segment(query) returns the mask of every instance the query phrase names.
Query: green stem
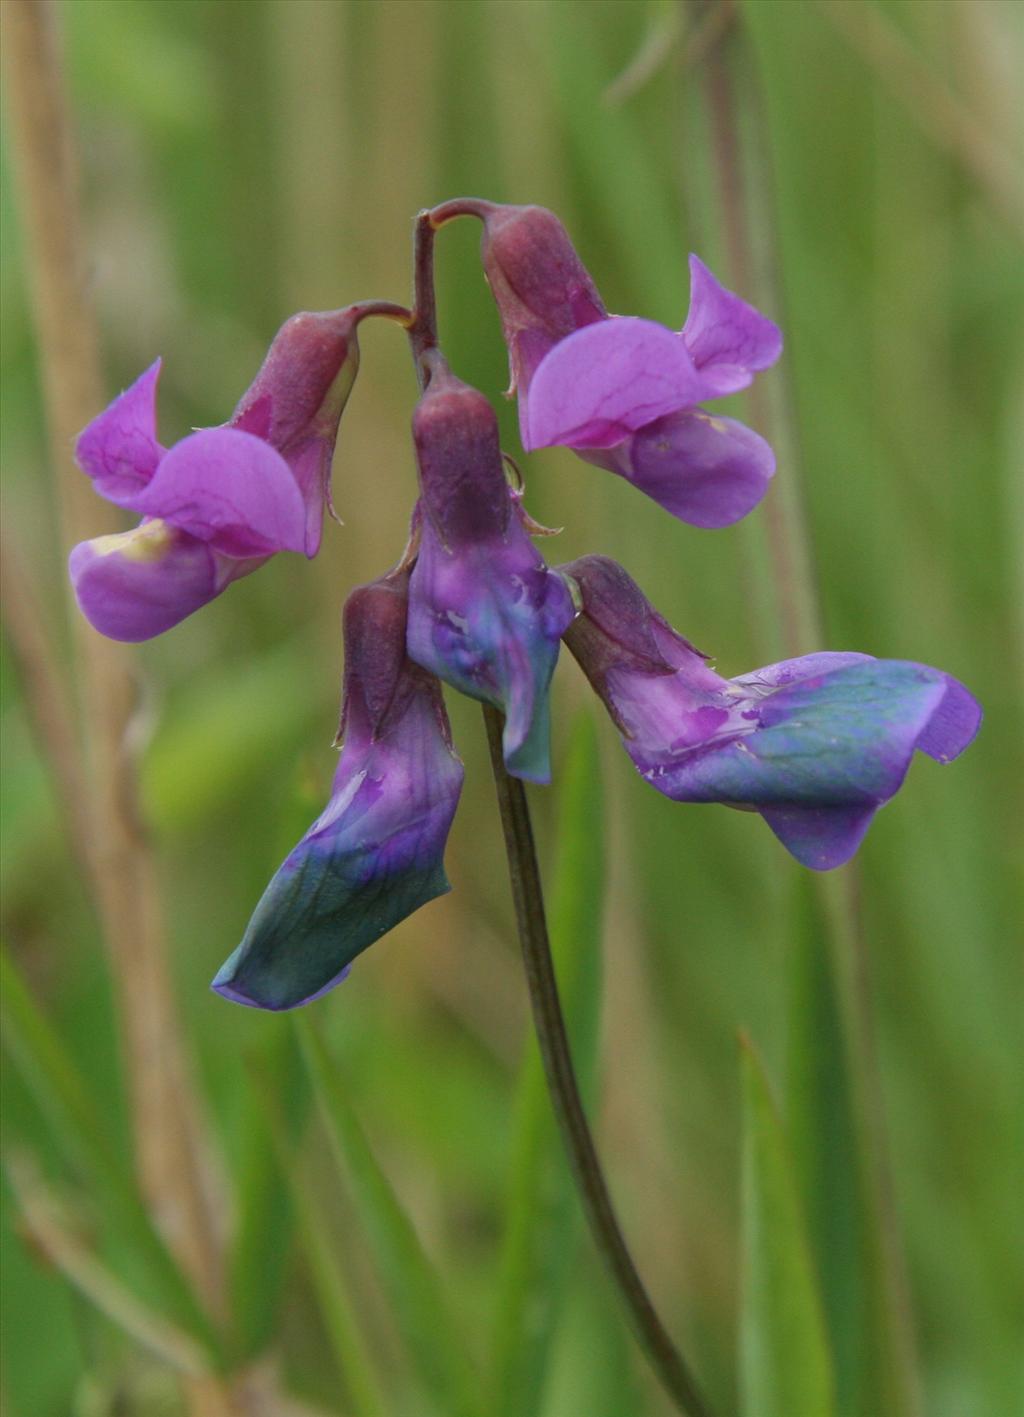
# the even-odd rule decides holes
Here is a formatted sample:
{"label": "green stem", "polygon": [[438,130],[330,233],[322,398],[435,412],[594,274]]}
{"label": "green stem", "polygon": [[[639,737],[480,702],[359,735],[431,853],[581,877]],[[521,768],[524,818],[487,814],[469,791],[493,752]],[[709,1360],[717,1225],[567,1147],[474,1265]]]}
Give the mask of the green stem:
{"label": "green stem", "polygon": [[691,1417],[712,1417],[693,1375],[665,1329],[641,1279],[619,1225],[583,1107],[571,1055],[548,936],[541,882],[524,785],[506,771],[502,748],[503,717],[497,709],[485,704],[483,710],[503,829],[519,937],[539,1047],[555,1113],[592,1235],[628,1310],[636,1335],[656,1374],[680,1411]]}

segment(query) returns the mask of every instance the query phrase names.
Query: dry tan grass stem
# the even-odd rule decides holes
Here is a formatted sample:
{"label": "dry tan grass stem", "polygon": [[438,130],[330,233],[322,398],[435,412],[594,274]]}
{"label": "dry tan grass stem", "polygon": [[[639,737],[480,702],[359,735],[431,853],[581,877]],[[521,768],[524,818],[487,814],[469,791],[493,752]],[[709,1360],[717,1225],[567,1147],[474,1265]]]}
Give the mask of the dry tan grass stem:
{"label": "dry tan grass stem", "polygon": [[[9,617],[20,628],[18,648],[40,733],[68,799],[75,834],[85,854],[115,983],[125,1076],[130,1087],[136,1161],[141,1187],[160,1227],[207,1302],[216,1307],[220,1290],[220,1250],[205,1189],[197,1117],[166,960],[164,923],[154,864],[139,810],[135,766],[126,745],[126,730],[136,699],[130,651],[99,636],[75,613],[73,627],[86,763],[71,767],[75,735],[49,697],[60,685],[51,659],[41,654],[39,623],[18,584],[10,592]],[[74,437],[104,403],[96,329],[88,295],[79,231],[76,170],[70,119],[63,86],[54,0],[5,0],[3,57],[18,202],[65,546],[109,529],[117,514],[94,495],[72,459]],[[213,1417],[233,1411],[219,1384],[205,1382],[193,1394],[192,1412]]]}

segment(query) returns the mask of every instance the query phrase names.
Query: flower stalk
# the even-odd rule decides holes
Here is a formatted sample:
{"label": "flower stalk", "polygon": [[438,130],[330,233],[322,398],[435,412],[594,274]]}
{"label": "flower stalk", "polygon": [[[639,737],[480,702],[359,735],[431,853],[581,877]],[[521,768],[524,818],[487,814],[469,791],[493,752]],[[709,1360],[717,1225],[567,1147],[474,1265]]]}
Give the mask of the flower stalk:
{"label": "flower stalk", "polygon": [[643,1283],[618,1222],[579,1091],[560,1000],[547,929],[541,880],[524,784],[506,771],[502,749],[503,719],[499,711],[485,704],[483,712],[503,831],[517,925],[535,1029],[554,1111],[593,1238],[627,1309],[637,1338],[657,1375],[679,1410],[691,1417],[711,1417],[711,1411],[690,1368],[668,1334]]}
{"label": "flower stalk", "polygon": [[417,216],[414,237],[414,309],[407,327],[410,345],[421,389],[429,382],[430,371],[424,360],[425,353],[437,345],[436,296],[434,282],[434,243],[436,228],[431,210],[423,210]]}

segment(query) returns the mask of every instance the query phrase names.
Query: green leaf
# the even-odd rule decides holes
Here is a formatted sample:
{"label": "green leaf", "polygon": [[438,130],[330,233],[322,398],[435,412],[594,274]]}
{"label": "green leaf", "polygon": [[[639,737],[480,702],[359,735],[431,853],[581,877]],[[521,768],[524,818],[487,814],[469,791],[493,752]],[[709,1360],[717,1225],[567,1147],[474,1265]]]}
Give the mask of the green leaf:
{"label": "green leaf", "polygon": [[351,1186],[383,1284],[410,1355],[417,1366],[424,1388],[443,1417],[479,1417],[478,1384],[450,1316],[441,1284],[409,1218],[374,1155],[346,1095],[336,1067],[324,1043],[305,1018],[294,1022],[339,1173]]}
{"label": "green leaf", "polygon": [[[520,1074],[516,1104],[512,1163],[499,1282],[491,1385],[493,1410],[511,1417],[528,1417],[540,1409],[559,1315],[565,1301],[570,1257],[577,1238],[578,1204],[567,1161],[556,1130],[538,1048],[531,1035]],[[590,714],[581,714],[575,722],[568,756],[558,777],[562,785],[557,837],[559,849],[550,906],[550,934],[562,998],[583,1096],[593,1092],[601,995],[600,950],[603,884],[602,797],[595,726]]]}
{"label": "green leaf", "polygon": [[214,1363],[219,1359],[219,1341],[201,1304],[153,1224],[140,1197],[128,1160],[119,1155],[102,1109],[89,1094],[56,1033],[38,1009],[12,961],[0,951],[0,1030],[16,1065],[49,1124],[55,1143],[71,1167],[88,1178],[90,1198],[101,1214],[111,1240],[128,1272],[128,1287],[136,1290],[142,1302],[196,1339]]}
{"label": "green leaf", "polygon": [[834,1417],[834,1385],[821,1302],[787,1143],[762,1064],[744,1038],[741,1059],[745,1119],[742,1191],[742,1253],[743,1261],[740,1340],[741,1417]]}

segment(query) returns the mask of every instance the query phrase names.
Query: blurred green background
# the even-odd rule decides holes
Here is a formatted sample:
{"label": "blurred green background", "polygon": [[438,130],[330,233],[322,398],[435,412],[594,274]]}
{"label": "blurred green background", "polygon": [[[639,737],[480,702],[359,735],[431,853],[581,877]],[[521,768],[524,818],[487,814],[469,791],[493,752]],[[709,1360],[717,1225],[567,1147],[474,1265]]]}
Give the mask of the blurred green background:
{"label": "blurred green background", "polygon": [[[612,0],[76,0],[59,6],[80,151],[88,258],[110,396],[162,353],[162,440],[227,417],[284,317],[368,297],[407,300],[412,215],[461,193],[555,208],[613,310],[682,323],[690,249],[733,284],[707,107],[708,56],[720,42],[735,47],[738,126],[747,145],[758,298],[785,328],[784,365],[765,377],[780,455],[778,485],[803,486],[828,647],[924,661],[956,673],[985,704],[987,723],[965,759],[947,770],[921,757],[860,851],[860,917],[891,1161],[891,1223],[906,1264],[913,1351],[893,1399],[880,1376],[879,1220],[864,1199],[857,1049],[844,1040],[843,925],[755,815],[670,804],[640,782],[568,656],[555,678],[554,787],[530,791],[595,1123],[626,1230],[654,1295],[722,1412],[820,1417],[824,1396],[772,1397],[771,1366],[832,1369],[839,1417],[1008,1417],[1022,1409],[1021,1106],[1020,716],[1022,283],[1019,102],[1023,11],[999,0],[746,3],[730,36],[713,10]],[[213,1144],[226,1246],[236,1234],[238,1366],[258,1365],[265,1411],[560,1417],[656,1417],[670,1410],[631,1339],[573,1206],[525,1042],[529,1026],[478,708],[448,696],[467,784],[447,855],[454,891],[402,925],[309,1013],[324,1046],[316,1112],[290,1021],[232,1007],[207,991],[278,861],[321,807],[333,768],[343,595],[397,558],[416,482],[407,427],[416,387],[401,333],[380,321],[362,329],[363,367],[342,425],[333,484],[340,516],[315,564],[281,556],[160,641],[139,647],[141,776],[157,846],[177,997]],[[127,1112],[106,956],[10,657],[3,682],[5,941],[73,1080],[114,1130],[115,1170],[129,1174]],[[767,508],[740,526],[708,534],[675,522],[628,486],[556,450],[524,464],[531,513],[565,532],[543,548],[555,560],[595,550],[621,559],[672,622],[732,675],[784,652]],[[8,1194],[3,1275],[4,1398],[12,1417],[200,1412],[156,1356],[42,1258]],[[33,567],[63,653],[68,606],[11,164],[5,161],[2,194],[5,520]],[[133,1245],[103,1213],[89,1166],[70,1162],[19,993],[20,1043],[5,1071],[7,1153],[44,1169],[72,1229],[130,1289]],[[501,337],[468,221],[438,237],[440,334],[454,369],[499,402],[506,448],[519,452]],[[353,1134],[332,1150],[330,1130],[351,1107],[394,1194],[383,1195]],[[742,1096],[738,1029],[752,1038],[784,1120],[769,1111],[757,1065]],[[793,1309],[790,1337],[772,1337],[774,1318]]]}

